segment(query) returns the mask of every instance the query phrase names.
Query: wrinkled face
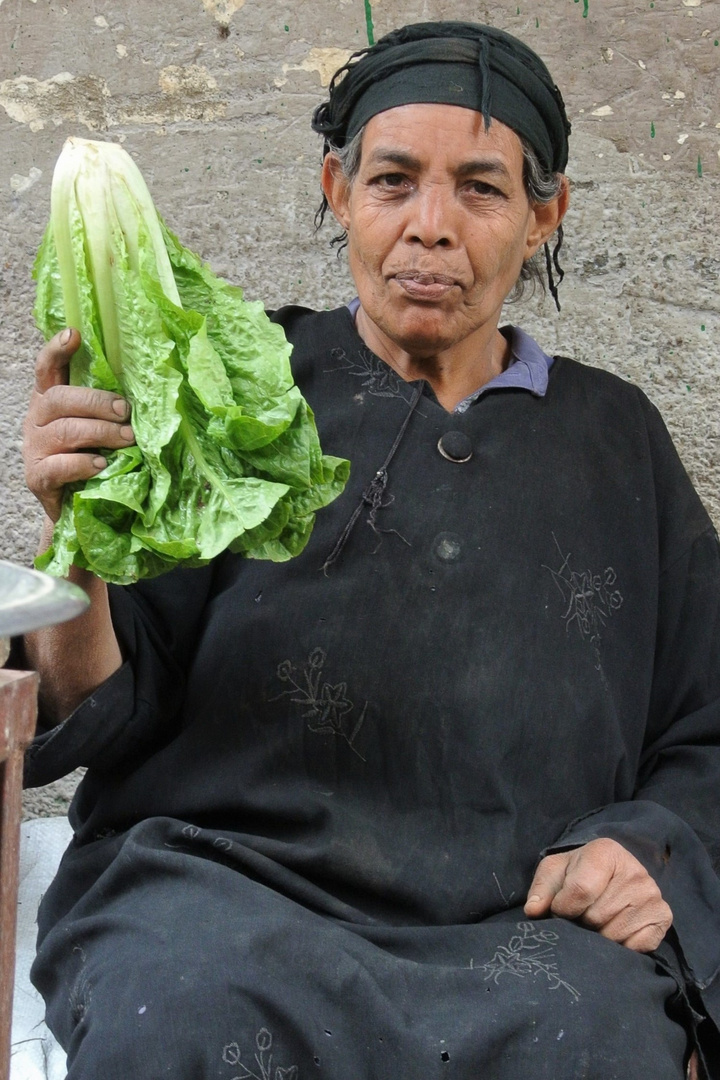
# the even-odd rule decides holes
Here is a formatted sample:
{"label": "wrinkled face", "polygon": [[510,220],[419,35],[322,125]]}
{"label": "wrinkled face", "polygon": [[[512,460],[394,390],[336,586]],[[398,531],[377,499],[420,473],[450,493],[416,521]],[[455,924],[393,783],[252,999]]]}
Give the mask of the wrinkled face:
{"label": "wrinkled face", "polygon": [[495,120],[486,132],[482,116],[473,110],[451,105],[418,104],[401,106],[376,115],[366,124],[359,173],[350,186],[336,171],[329,198],[335,214],[347,231],[349,264],[365,314],[393,343],[417,356],[436,355],[498,321],[503,301],[514,285],[523,264],[546,238],[538,215],[529,202],[523,183],[523,155],[520,140],[510,128]]}

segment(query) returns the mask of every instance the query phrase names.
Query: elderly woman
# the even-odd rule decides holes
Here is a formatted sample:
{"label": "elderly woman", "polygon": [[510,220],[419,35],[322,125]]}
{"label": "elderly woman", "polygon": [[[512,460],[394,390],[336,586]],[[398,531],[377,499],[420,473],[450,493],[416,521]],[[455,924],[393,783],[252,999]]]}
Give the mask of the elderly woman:
{"label": "elderly woman", "polygon": [[[554,290],[550,244],[567,208],[568,124],[561,96],[541,61],[523,43],[488,27],[445,22],[406,27],[356,56],[336,77],[313,125],[325,137],[324,198],[344,231],[357,300],[333,312],[287,307],[274,314],[294,346],[295,377],[316,414],[324,448],[353,462],[345,494],[321,514],[304,554],[281,566],[221,555],[212,566],[121,589],[77,573],[94,600],[89,615],[28,641],[29,659],[42,671],[45,720],[28,759],[29,783],[44,783],[78,765],[88,766],[71,812],[76,836],[42,905],[35,980],[46,998],[49,1024],[67,1050],[71,1080],[133,1077],[382,1080],[393,1078],[679,1080],[696,1044],[710,1074],[718,1065],[720,890],[711,859],[720,849],[720,561],[716,535],[654,408],[637,389],[604,372],[547,354],[519,328],[498,326],[503,302],[543,247]],[[53,521],[66,483],[94,475],[105,463],[86,447],[122,447],[133,440],[126,403],[116,396],[64,385],[78,333],[69,331],[42,350],[26,430],[27,479]]]}

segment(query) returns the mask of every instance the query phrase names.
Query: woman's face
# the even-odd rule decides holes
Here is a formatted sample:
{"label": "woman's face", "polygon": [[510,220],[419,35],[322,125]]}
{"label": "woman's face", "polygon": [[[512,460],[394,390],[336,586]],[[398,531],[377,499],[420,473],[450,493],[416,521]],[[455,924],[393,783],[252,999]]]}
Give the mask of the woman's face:
{"label": "woman's face", "polygon": [[523,262],[535,253],[548,234],[548,207],[531,207],[523,183],[523,151],[516,133],[496,120],[486,129],[480,113],[453,105],[413,104],[390,109],[373,117],[365,127],[359,173],[350,185],[339,172],[337,160],[327,157],[322,180],[332,208],[347,232],[349,264],[365,314],[390,341],[415,357],[435,356],[498,322],[503,302],[519,276]]}

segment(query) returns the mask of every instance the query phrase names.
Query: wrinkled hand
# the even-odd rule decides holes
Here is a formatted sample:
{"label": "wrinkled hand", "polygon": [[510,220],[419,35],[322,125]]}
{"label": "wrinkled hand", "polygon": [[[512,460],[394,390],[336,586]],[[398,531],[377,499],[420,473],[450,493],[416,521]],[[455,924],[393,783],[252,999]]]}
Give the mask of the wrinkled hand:
{"label": "wrinkled hand", "polygon": [[613,941],[639,952],[649,952],[658,947],[672,923],[673,916],[657,885],[639,861],[616,841],[604,838],[592,841],[574,850],[545,857],[537,868],[524,910],[527,916],[536,918],[549,913],[579,922]]}
{"label": "wrinkled hand", "polygon": [[133,431],[127,421],[131,412],[128,403],[117,394],[101,390],[67,385],[70,359],[80,345],[80,336],[76,330],[66,330],[49,341],[36,357],[35,384],[24,426],[23,454],[27,484],[53,522],[60,516],[64,484],[88,479],[105,469],[106,461],[96,448],[117,449],[134,443]]}

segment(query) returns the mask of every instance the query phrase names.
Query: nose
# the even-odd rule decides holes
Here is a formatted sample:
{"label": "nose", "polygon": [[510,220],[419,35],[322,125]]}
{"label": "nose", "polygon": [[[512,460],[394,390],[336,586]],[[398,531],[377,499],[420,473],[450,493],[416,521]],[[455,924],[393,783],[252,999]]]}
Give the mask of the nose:
{"label": "nose", "polygon": [[404,234],[405,241],[409,243],[420,244],[427,248],[438,247],[453,247],[457,241],[457,231],[452,194],[442,185],[428,185],[418,189],[408,204],[408,216]]}

